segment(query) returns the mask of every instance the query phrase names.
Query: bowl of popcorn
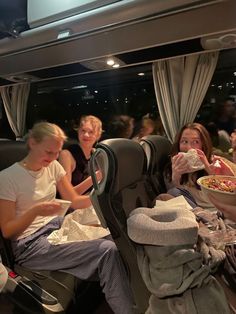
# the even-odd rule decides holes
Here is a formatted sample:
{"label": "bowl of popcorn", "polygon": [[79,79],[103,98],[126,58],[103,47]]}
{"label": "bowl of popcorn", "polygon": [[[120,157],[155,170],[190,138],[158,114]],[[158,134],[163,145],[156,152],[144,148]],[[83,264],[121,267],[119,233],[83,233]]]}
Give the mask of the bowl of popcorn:
{"label": "bowl of popcorn", "polygon": [[201,189],[206,196],[213,196],[215,200],[218,200],[219,202],[231,205],[235,205],[236,203],[236,177],[232,176],[214,175],[207,175],[209,176],[205,176],[198,178],[197,182],[201,188]]}

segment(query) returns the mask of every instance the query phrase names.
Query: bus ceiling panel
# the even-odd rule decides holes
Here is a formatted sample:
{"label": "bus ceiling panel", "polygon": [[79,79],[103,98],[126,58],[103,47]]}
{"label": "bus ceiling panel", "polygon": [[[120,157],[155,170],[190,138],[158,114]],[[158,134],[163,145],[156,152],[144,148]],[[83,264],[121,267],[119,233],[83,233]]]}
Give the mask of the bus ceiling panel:
{"label": "bus ceiling panel", "polygon": [[65,1],[51,0],[49,1],[45,0],[41,0],[39,3],[34,0],[27,0],[27,7],[28,23],[30,28],[34,28],[60,20],[62,20],[68,17],[83,13],[84,12],[90,11],[100,7],[106,6],[115,2],[117,2],[120,0],[73,0]]}
{"label": "bus ceiling panel", "polygon": [[180,42],[191,39],[203,37],[209,35],[236,30],[236,21],[235,17],[236,7],[236,0],[227,0],[215,3],[210,6],[197,7],[193,10],[184,10],[175,14],[159,17],[155,17],[114,28],[95,31],[85,35],[75,36],[66,40],[61,40],[49,45],[45,45],[32,49],[23,50],[16,53],[8,54],[4,54],[0,45],[0,54],[3,53],[0,57],[0,77],[6,78],[13,75],[49,68],[76,63],[112,55],[117,55],[149,48],[162,46],[167,44]]}
{"label": "bus ceiling panel", "polygon": [[[0,55],[3,55],[35,48],[46,45],[53,44],[59,40],[61,41],[75,37],[84,35],[103,30],[109,30],[115,27],[125,26],[127,24],[136,23],[148,18],[155,18],[167,16],[171,14],[175,14],[182,11],[195,9],[198,7],[205,6],[221,2],[226,0],[170,0],[166,1],[160,0],[123,0],[93,10],[65,18],[52,23],[48,23],[36,28],[22,32],[18,38],[6,38],[0,41]],[[49,22],[50,20],[49,1],[43,0],[46,2],[43,7],[40,1],[40,8],[45,7],[45,16],[48,8]],[[38,9],[34,0],[33,0],[29,6],[32,8]],[[42,9],[37,11],[40,13],[38,19],[42,18]],[[58,5],[58,1],[54,0],[51,2]],[[64,2],[67,4],[75,1]]]}
{"label": "bus ceiling panel", "polygon": [[[131,71],[131,67],[135,66],[136,69],[138,64],[139,65],[145,66],[145,64],[150,64],[154,60],[161,59],[165,57],[169,57],[190,53],[199,52],[197,51],[203,50],[198,39],[194,39],[192,40],[151,48],[139,50],[134,52],[130,52],[117,55],[112,57],[113,61],[117,64],[119,64],[119,68],[125,68],[129,67],[129,72]],[[87,72],[90,76],[92,72],[99,72],[107,70],[114,70],[111,65],[108,65],[107,62],[108,58],[100,58],[96,59],[88,60],[81,63],[76,63],[65,65],[39,70],[28,72],[28,74],[32,75],[32,80],[33,82],[42,80],[58,78],[67,78],[70,76],[77,76],[83,74],[83,78]],[[117,74],[117,67],[116,72]]]}

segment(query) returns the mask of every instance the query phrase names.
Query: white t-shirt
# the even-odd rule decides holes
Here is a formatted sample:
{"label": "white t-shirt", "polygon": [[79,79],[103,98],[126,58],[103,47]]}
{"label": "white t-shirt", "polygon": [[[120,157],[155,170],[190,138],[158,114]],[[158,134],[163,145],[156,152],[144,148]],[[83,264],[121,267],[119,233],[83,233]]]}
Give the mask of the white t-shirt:
{"label": "white t-shirt", "polygon": [[[12,201],[16,203],[16,216],[19,217],[38,202],[55,200],[56,194],[56,183],[66,174],[62,166],[56,161],[51,162],[48,167],[44,167],[38,171],[30,171],[21,166],[18,162],[0,172],[0,199]],[[54,218],[56,216],[37,216],[24,232],[18,237],[18,239],[26,237],[33,233]]]}

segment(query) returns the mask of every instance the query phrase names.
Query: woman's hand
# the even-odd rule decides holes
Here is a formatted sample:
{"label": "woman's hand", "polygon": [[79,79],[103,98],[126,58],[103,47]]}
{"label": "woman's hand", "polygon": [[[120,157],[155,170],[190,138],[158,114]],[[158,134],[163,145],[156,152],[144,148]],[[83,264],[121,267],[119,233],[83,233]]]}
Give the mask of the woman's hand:
{"label": "woman's hand", "polygon": [[209,168],[209,174],[224,175],[233,176],[235,175],[234,172],[230,166],[225,162],[224,161],[220,156],[213,156],[212,161],[212,163]]}
{"label": "woman's hand", "polygon": [[[48,216],[57,215],[57,214],[61,208],[60,204],[56,202],[41,202],[36,204],[19,216],[16,216],[16,206],[15,202],[0,199],[0,226],[2,233],[5,238],[15,238],[24,232],[29,225],[34,221],[37,216]],[[6,210],[7,207],[7,212]]]}
{"label": "woman's hand", "polygon": [[31,208],[31,210],[33,210],[36,212],[37,216],[53,216],[58,214],[58,213],[62,208],[61,209],[61,204],[55,201],[50,201],[52,202],[42,202],[38,203]]}
{"label": "woman's hand", "polygon": [[204,165],[205,166],[205,170],[208,172],[210,165],[210,164],[205,154],[202,150],[198,149],[195,149],[197,153],[199,158]]}
{"label": "woman's hand", "polygon": [[233,149],[236,149],[236,130],[233,130],[235,131],[231,133],[230,137],[231,145]]}
{"label": "woman's hand", "polygon": [[184,173],[188,173],[189,172],[189,168],[188,164],[184,158],[184,156],[180,153],[174,156],[173,155],[172,162],[172,182],[177,186],[181,185],[180,184],[181,177]]}
{"label": "woman's hand", "polygon": [[96,173],[97,180],[99,183],[102,179],[102,172],[99,170],[97,170]]}

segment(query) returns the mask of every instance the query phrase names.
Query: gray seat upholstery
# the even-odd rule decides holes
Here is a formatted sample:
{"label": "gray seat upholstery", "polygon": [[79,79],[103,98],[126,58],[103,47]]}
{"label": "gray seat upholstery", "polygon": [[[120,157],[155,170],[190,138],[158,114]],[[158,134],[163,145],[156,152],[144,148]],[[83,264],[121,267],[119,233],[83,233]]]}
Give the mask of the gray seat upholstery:
{"label": "gray seat upholstery", "polygon": [[163,175],[163,171],[166,165],[170,160],[171,145],[170,141],[166,138],[162,136],[158,135],[148,135],[141,139],[140,143],[144,150],[147,156],[148,163],[147,168],[148,176],[155,192],[156,196],[162,193],[166,192],[166,188]]}
{"label": "gray seat upholstery", "polygon": [[[105,228],[107,225],[118,248],[126,266],[133,293],[137,308],[137,313],[144,313],[148,305],[149,293],[142,279],[138,266],[136,252],[137,244],[130,240],[127,234],[127,218],[132,210],[138,207],[153,207],[155,195],[146,177],[147,162],[145,153],[140,144],[134,141],[127,139],[116,138],[102,141],[97,146],[96,152],[92,157],[90,163],[90,170],[93,180],[94,188],[91,194],[91,199],[95,209]],[[94,174],[97,167],[102,171],[102,180],[98,183]]]}

